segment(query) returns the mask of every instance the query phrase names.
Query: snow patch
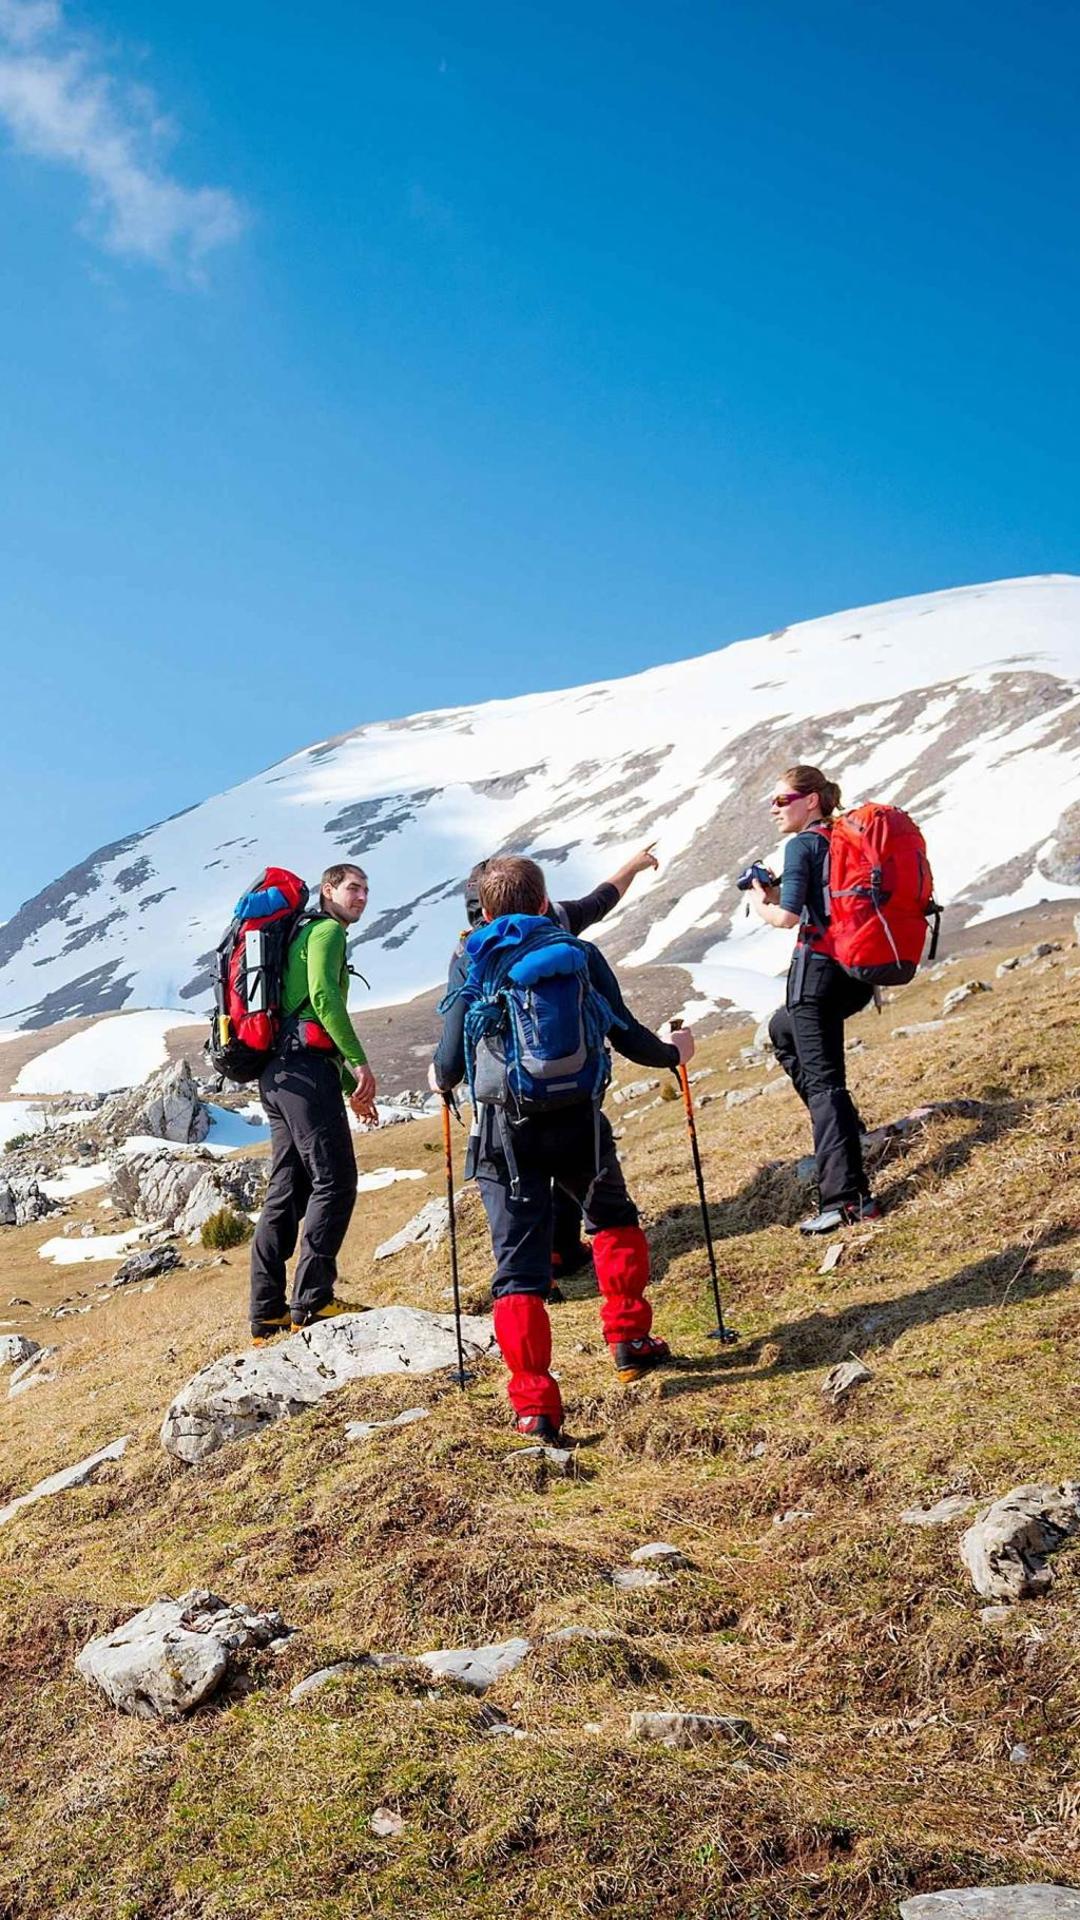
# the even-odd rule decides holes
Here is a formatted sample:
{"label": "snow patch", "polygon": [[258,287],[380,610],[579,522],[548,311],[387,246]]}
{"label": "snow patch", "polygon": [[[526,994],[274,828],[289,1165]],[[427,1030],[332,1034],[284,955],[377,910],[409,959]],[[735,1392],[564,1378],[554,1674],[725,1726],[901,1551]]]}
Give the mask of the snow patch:
{"label": "snow patch", "polygon": [[120,1234],[95,1236],[57,1236],[45,1242],[38,1250],[39,1257],[61,1266],[108,1260],[117,1260],[144,1237],[146,1228],[140,1227]]}
{"label": "snow patch", "polygon": [[107,1018],[42,1053],[21,1069],[12,1091],[19,1093],[55,1094],[68,1093],[106,1093],[139,1085],[167,1061],[165,1034],[179,1027],[205,1024],[201,1015],[156,1008]]}

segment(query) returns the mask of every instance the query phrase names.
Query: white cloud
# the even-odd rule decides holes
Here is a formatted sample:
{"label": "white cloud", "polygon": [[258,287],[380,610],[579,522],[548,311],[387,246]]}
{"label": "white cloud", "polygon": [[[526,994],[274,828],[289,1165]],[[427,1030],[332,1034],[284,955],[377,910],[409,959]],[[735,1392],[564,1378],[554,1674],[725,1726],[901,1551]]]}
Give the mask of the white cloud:
{"label": "white cloud", "polygon": [[237,238],[244,225],[243,211],[231,192],[215,187],[188,187],[170,175],[159,157],[170,128],[146,88],[122,88],[95,54],[77,41],[65,24],[59,0],[0,0],[0,117],[16,145],[27,154],[73,168],[88,184],[95,213],[94,236],[112,253],[137,257],[196,277],[208,252]]}

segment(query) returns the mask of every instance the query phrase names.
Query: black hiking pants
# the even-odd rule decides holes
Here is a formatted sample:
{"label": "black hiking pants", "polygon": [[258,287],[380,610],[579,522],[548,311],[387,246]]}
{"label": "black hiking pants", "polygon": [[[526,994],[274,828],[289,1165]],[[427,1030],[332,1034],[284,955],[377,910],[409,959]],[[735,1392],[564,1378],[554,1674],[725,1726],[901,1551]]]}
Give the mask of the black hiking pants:
{"label": "black hiking pants", "polygon": [[609,1121],[589,1104],[520,1123],[513,1132],[520,1192],[514,1198],[510,1171],[501,1146],[493,1109],[484,1109],[475,1174],[491,1232],[496,1268],[491,1288],[495,1298],[512,1293],[532,1293],[545,1298],[550,1285],[553,1224],[553,1186],[569,1198],[590,1236],[608,1229],[638,1226],[638,1212],[626,1189]]}
{"label": "black hiking pants", "polygon": [[293,1313],[307,1315],[333,1298],[337,1258],[353,1211],[357,1187],[357,1166],[345,1108],[336,1057],[288,1041],[259,1078],[260,1096],[270,1124],[272,1157],[268,1188],[251,1250],[251,1323],[279,1317],[286,1311],[286,1264],[295,1250],[301,1219],[304,1223],[303,1245],[293,1281]]}
{"label": "black hiking pants", "polygon": [[857,1200],[869,1192],[862,1158],[858,1116],[846,1083],[844,1022],[872,1000],[872,988],[856,980],[827,955],[797,949],[788,978],[787,1003],[770,1020],[769,1033],[777,1058],[810,1113],[822,1209]]}

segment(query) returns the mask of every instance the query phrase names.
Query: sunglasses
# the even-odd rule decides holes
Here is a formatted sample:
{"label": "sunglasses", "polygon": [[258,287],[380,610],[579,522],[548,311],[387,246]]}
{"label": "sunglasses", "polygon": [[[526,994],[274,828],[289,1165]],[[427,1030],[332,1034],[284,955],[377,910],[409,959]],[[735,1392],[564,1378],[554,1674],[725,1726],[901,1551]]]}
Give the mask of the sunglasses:
{"label": "sunglasses", "polygon": [[773,809],[786,807],[794,802],[807,796],[794,792],[789,792],[771,797],[768,805]]}

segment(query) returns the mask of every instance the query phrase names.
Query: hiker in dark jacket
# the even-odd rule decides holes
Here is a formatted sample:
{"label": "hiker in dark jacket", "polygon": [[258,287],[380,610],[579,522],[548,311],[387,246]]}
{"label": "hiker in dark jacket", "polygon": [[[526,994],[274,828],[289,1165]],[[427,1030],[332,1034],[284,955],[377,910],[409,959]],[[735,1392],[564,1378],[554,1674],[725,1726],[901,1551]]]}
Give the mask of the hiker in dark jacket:
{"label": "hiker in dark jacket", "polygon": [[879,1214],[864,1171],[858,1115],[847,1087],[844,1022],[869,1004],[874,990],[845,971],[830,955],[815,950],[815,941],[827,924],[826,888],[830,821],[840,805],[840,788],[814,766],[800,765],[788,769],[777,783],[770,805],[781,833],[789,838],[780,885],[767,887],[755,880],[752,895],[758,915],[769,925],[801,928],[788,974],[785,1006],[773,1015],[768,1029],[778,1059],[811,1114],[820,1201],[819,1213],[800,1223],[800,1231],[814,1236]]}
{"label": "hiker in dark jacket", "polygon": [[[629,1381],[671,1358],[666,1343],[651,1336],[651,1307],[645,1296],[649,1275],[648,1248],[635,1205],[627,1192],[610,1125],[595,1101],[585,1098],[541,1115],[510,1120],[501,1108],[478,1105],[466,1171],[477,1179],[491,1232],[496,1268],[492,1284],[496,1338],[510,1372],[509,1393],[518,1431],[551,1440],[559,1435],[563,1414],[560,1390],[551,1373],[551,1330],[544,1302],[550,1280],[553,1180],[582,1207],[602,1299],[601,1322],[621,1379]],[[548,905],[543,873],[533,860],[501,855],[488,863],[478,885],[486,926],[469,937],[465,953],[477,962],[462,993],[448,1005],[434,1070],[439,1089],[449,1093],[466,1073],[465,1021],[470,1007],[479,997],[494,941],[534,938]],[[693,1037],[687,1028],[666,1042],[635,1019],[625,1005],[615,974],[596,948],[583,942],[589,984],[615,1016],[608,1038],[620,1054],[640,1065],[675,1070],[693,1054]]]}
{"label": "hiker in dark jacket", "polygon": [[[359,867],[342,863],[326,870],[320,884],[320,911],[301,925],[288,950],[283,978],[281,1041],[258,1083],[270,1126],[272,1155],[268,1188],[252,1246],[250,1319],[253,1341],[260,1346],[290,1325],[297,1329],[350,1310],[335,1300],[336,1262],[354,1207],[357,1188],[356,1162],[344,1101],[363,1122],[377,1121],[375,1079],[347,1011],[348,977],[345,930],[359,920],[368,902],[368,879]],[[291,1314],[286,1310],[286,1264],[295,1250],[301,1219],[304,1223],[303,1245],[295,1273]]]}
{"label": "hiker in dark jacket", "polygon": [[[622,899],[639,874],[659,867],[653,841],[634,854],[608,879],[581,898],[549,902],[546,911],[550,918],[576,937],[607,916]],[[555,1304],[563,1298],[557,1282],[583,1270],[591,1261],[591,1248],[582,1240],[580,1208],[570,1194],[556,1185],[553,1192],[554,1208],[552,1235],[552,1285],[548,1299]],[[469,965],[464,950],[468,933],[484,923],[479,897],[479,883],[488,861],[483,859],[474,866],[465,884],[465,901],[468,926],[460,938],[449,965],[446,993],[451,994],[463,986]]]}

